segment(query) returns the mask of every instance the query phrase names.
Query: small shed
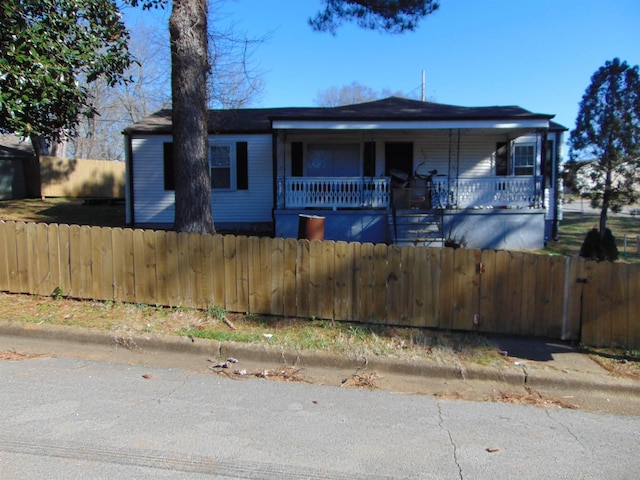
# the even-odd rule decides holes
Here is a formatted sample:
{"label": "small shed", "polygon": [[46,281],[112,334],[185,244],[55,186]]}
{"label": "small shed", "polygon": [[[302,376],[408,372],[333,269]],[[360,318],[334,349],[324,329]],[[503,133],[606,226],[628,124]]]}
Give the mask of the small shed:
{"label": "small shed", "polygon": [[15,135],[0,135],[0,200],[15,199],[39,196],[39,173],[38,158],[29,139],[25,139]]}

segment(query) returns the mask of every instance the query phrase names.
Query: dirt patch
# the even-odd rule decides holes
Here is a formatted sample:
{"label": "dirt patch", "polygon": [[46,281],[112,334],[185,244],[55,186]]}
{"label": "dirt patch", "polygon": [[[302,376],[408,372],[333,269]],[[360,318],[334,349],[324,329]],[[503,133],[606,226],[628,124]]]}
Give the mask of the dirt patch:
{"label": "dirt patch", "polygon": [[26,360],[45,357],[46,355],[37,354],[13,350],[11,351],[0,351],[0,361],[15,361]]}
{"label": "dirt patch", "polygon": [[526,389],[526,392],[521,393],[515,392],[500,392],[485,399],[487,401],[535,406],[546,407],[555,407],[569,409],[576,409],[577,407],[571,403],[544,395],[539,392],[530,389]]}

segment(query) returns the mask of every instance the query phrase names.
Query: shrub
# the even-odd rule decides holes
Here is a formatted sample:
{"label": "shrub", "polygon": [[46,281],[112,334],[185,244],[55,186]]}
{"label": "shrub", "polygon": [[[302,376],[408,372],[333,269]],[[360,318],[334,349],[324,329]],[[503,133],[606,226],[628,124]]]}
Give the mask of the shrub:
{"label": "shrub", "polygon": [[618,260],[619,254],[614,237],[610,229],[606,228],[603,240],[601,241],[598,229],[594,228],[588,232],[581,247],[579,255],[585,258],[600,261],[606,260],[611,261]]}

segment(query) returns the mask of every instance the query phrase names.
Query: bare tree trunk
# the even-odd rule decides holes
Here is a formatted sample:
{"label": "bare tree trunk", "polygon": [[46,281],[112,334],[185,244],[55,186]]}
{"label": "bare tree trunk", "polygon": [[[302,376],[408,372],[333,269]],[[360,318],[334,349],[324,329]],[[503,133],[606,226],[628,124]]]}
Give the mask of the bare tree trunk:
{"label": "bare tree trunk", "polygon": [[173,153],[175,177],[175,230],[181,232],[215,233],[210,203],[211,189],[208,154],[207,105],[207,76],[209,69],[207,50],[207,0],[174,0],[169,25],[171,45],[173,117]]}
{"label": "bare tree trunk", "polygon": [[609,166],[606,171],[604,188],[602,204],[599,221],[599,236],[602,243],[605,236],[610,199],[612,187],[611,172],[611,167]]}

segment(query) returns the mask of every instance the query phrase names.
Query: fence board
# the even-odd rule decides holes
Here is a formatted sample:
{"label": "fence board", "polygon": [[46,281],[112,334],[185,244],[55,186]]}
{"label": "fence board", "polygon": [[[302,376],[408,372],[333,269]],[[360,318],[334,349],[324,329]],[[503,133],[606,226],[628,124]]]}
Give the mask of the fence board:
{"label": "fence board", "polygon": [[298,241],[296,271],[296,295],[297,317],[310,317],[310,286],[311,282],[310,271],[310,243],[307,239]]}
{"label": "fence board", "polygon": [[[49,276],[47,288],[49,290],[48,295],[52,295],[54,293],[55,289],[60,287],[60,263],[59,240],[58,232],[60,227],[56,224],[49,224],[47,230],[47,250],[49,269]],[[60,289],[59,292],[63,294],[64,290]]]}
{"label": "fence board", "polygon": [[213,266],[214,250],[213,235],[208,234],[200,235],[201,251],[201,264],[202,272],[201,279],[202,285],[201,296],[203,308],[208,308],[214,306],[214,271]]}
{"label": "fence board", "polygon": [[440,265],[441,269],[440,282],[439,316],[438,327],[444,329],[449,329],[453,328],[454,283],[454,249],[450,248],[443,248],[440,257]]}
{"label": "fence board", "polygon": [[137,303],[144,304],[149,303],[149,293],[147,289],[147,281],[145,275],[145,265],[144,250],[145,246],[144,237],[144,230],[133,230],[133,249],[135,288],[135,302]]}
{"label": "fence board", "polygon": [[7,245],[8,241],[7,236],[8,234],[7,229],[7,225],[5,221],[0,221],[0,291],[10,291],[10,284],[8,270],[8,262],[10,257],[15,257],[12,252],[7,252]]}
{"label": "fence board", "polygon": [[15,227],[16,227],[15,232],[17,265],[18,287],[18,291],[21,293],[28,293],[29,289],[28,268],[29,260],[28,255],[27,232],[26,230],[27,224],[23,222],[16,222]]}
{"label": "fence board", "polygon": [[270,266],[271,264],[270,281],[271,288],[270,297],[270,313],[276,315],[283,315],[284,299],[284,281],[284,239],[280,238],[273,238],[271,244]]}
{"label": "fence board", "polygon": [[295,239],[289,238],[284,241],[283,283],[283,314],[287,317],[294,317],[297,315],[296,296],[296,264],[298,245],[298,243]]}
{"label": "fence board", "polygon": [[157,289],[156,282],[157,274],[156,261],[155,232],[152,230],[145,230],[143,235],[144,245],[144,272],[146,285],[146,289],[148,293],[148,304],[157,304]]}
{"label": "fence board", "polygon": [[478,313],[479,305],[478,306],[479,296],[479,280],[476,276],[476,261],[476,250],[456,249],[454,253],[453,297],[452,316],[452,328],[459,330],[471,330],[475,328],[473,321],[474,315]]}
{"label": "fence board", "polygon": [[235,307],[237,306],[237,280],[236,257],[236,237],[232,235],[228,235],[223,237],[224,266],[225,300],[225,309],[235,311]]}
{"label": "fence board", "polygon": [[598,304],[597,325],[597,345],[603,346],[611,344],[611,336],[612,332],[611,328],[613,319],[612,316],[612,292],[611,288],[612,282],[613,270],[611,262],[599,262],[596,267],[597,289]]}
{"label": "fence board", "polygon": [[563,288],[564,296],[563,319],[563,328],[562,339],[579,341],[581,334],[581,320],[584,284],[580,281],[584,277],[583,268],[585,260],[580,257],[568,258],[567,256],[566,261],[565,283]]}
{"label": "fence board", "polygon": [[18,261],[16,239],[16,222],[2,222],[2,229],[4,232],[4,240],[3,242],[6,254],[6,279],[7,281],[6,290],[13,292],[19,291],[18,265]]}
{"label": "fence board", "polygon": [[599,301],[598,296],[599,288],[596,270],[596,262],[592,261],[586,261],[583,265],[583,275],[586,282],[583,286],[581,317],[581,339],[585,344],[594,346],[598,345],[597,327],[599,311]]}
{"label": "fence board", "polygon": [[180,306],[189,307],[194,307],[192,288],[191,290],[191,269],[189,251],[189,234],[185,232],[177,232],[177,251],[178,277],[180,296]]}
{"label": "fence board", "polygon": [[166,306],[170,305],[168,291],[168,273],[167,242],[167,232],[162,230],[154,232],[155,239],[156,267],[156,304]]}
{"label": "fence board", "polygon": [[336,320],[351,320],[352,318],[350,311],[350,304],[353,297],[352,288],[353,285],[351,275],[353,271],[352,265],[348,257],[349,247],[349,243],[342,241],[338,241],[335,245],[335,269],[334,273],[335,279],[335,292],[334,311]]}
{"label": "fence board", "polygon": [[69,252],[70,274],[70,287],[69,294],[74,298],[82,298],[81,269],[81,254],[80,231],[80,226],[76,225],[71,225],[69,228]]}
{"label": "fence board", "polygon": [[225,267],[224,262],[224,236],[220,235],[215,235],[213,238],[213,256],[212,260],[213,264],[214,294],[214,304],[215,306],[224,308],[225,302],[225,276],[224,271]]}
{"label": "fence board", "polygon": [[35,293],[39,295],[46,296],[50,295],[55,287],[51,287],[51,270],[49,264],[48,225],[43,223],[38,223],[36,226],[35,256],[36,268],[36,284]]}
{"label": "fence board", "polygon": [[[551,299],[551,266],[550,257],[542,257],[536,260],[537,265],[535,274],[533,272],[533,278],[536,282],[534,294],[535,322],[532,329],[524,332],[527,335],[536,335],[540,336],[545,334],[549,311],[549,306]],[[532,282],[528,277],[522,281],[528,283],[528,285],[523,284],[523,294],[528,293],[528,289],[535,287],[530,283]],[[527,264],[525,256],[524,264]]]}
{"label": "fence board", "polygon": [[37,274],[38,276],[37,267],[37,260],[38,254],[36,242],[36,230],[37,224],[33,223],[27,223],[26,226],[27,260],[26,273],[28,281],[28,294],[37,294]]}
{"label": "fence board", "polygon": [[322,285],[324,273],[324,265],[322,253],[321,241],[310,241],[309,248],[309,266],[310,270],[309,279],[309,316],[312,317],[322,318],[321,309],[321,305]]}
{"label": "fence board", "polygon": [[193,306],[196,308],[206,308],[206,304],[203,300],[203,293],[202,278],[203,274],[202,257],[201,244],[200,240],[201,236],[200,234],[192,234],[188,236],[189,252],[189,273]]}
{"label": "fence board", "polygon": [[427,248],[426,281],[426,288],[423,293],[426,307],[425,311],[426,315],[424,325],[426,327],[436,328],[440,322],[440,309],[441,287],[442,276],[441,261],[441,257],[442,249],[438,248]]}
{"label": "fence board", "polygon": [[91,252],[90,250],[91,276],[91,289],[93,298],[97,300],[105,300],[102,293],[103,280],[102,276],[103,266],[103,259],[101,249],[101,242],[100,227],[90,227],[89,235]]}
{"label": "fence board", "polygon": [[81,277],[80,282],[81,288],[80,297],[94,299],[93,284],[92,259],[92,245],[91,236],[92,228],[86,225],[80,227],[80,236],[79,240],[80,244],[80,273]]}
{"label": "fence board", "polygon": [[525,293],[523,290],[522,277],[524,254],[520,252],[510,252],[510,260],[508,274],[508,290],[507,325],[506,333],[518,334],[521,328],[522,304],[522,300]]}
{"label": "fence board", "polygon": [[530,255],[522,257],[521,305],[520,322],[517,330],[511,332],[526,335],[535,335],[535,331],[543,331],[544,319],[544,313],[541,308],[539,302],[545,301],[549,278],[543,278],[545,274],[549,275],[549,270],[545,268],[545,262],[542,256],[538,257]]}
{"label": "fence board", "polygon": [[113,300],[113,286],[114,282],[113,275],[113,254],[111,229],[107,228],[100,228],[100,253],[103,260],[102,265],[102,300]]}
{"label": "fence board", "polygon": [[412,247],[403,247],[401,250],[401,275],[400,282],[401,286],[400,311],[400,321],[402,325],[413,326],[418,325],[414,320],[414,299],[415,277],[416,272],[415,255],[416,248]]}
{"label": "fence board", "polygon": [[360,299],[362,275],[360,260],[360,250],[361,244],[354,242],[349,242],[347,245],[347,254],[346,259],[347,263],[351,265],[351,273],[349,276],[350,288],[349,286],[350,296],[349,304],[347,307],[348,320],[355,322],[360,321],[360,310],[361,304]]}
{"label": "fence board", "polygon": [[363,243],[360,248],[360,254],[358,259],[358,263],[360,272],[359,295],[360,300],[359,305],[359,313],[357,316],[359,320],[366,323],[372,321],[373,317],[373,299],[374,277],[374,245],[371,243]]}
{"label": "fence board", "polygon": [[324,261],[324,267],[323,265],[324,275],[322,278],[321,299],[321,303],[320,301],[322,318],[329,319],[334,319],[335,317],[334,309],[335,287],[335,241],[325,241],[321,243]]}
{"label": "fence board", "polygon": [[611,322],[611,337],[607,345],[620,348],[626,348],[626,339],[628,332],[628,323],[629,319],[628,302],[629,295],[627,290],[628,286],[628,278],[629,264],[618,264],[614,270],[612,267],[612,273],[610,286],[611,300],[610,314]]}
{"label": "fence board", "polygon": [[387,247],[387,270],[386,281],[387,285],[386,290],[387,304],[386,309],[386,321],[398,324],[403,324],[401,304],[403,300],[402,283],[402,264],[401,247],[396,245],[391,245]]}
{"label": "fence board", "polygon": [[481,254],[481,267],[479,291],[479,318],[477,319],[479,331],[492,332],[496,332],[496,315],[500,308],[495,302],[496,288],[496,252],[493,250],[484,250]]}
{"label": "fence board", "polygon": [[59,279],[59,285],[63,293],[68,293],[71,289],[71,277],[70,254],[70,242],[69,238],[70,234],[70,227],[66,224],[60,224],[58,227],[58,243],[59,265],[60,270]]}
{"label": "fence board", "polygon": [[264,313],[261,287],[262,285],[260,255],[260,238],[256,237],[250,237],[248,241],[248,251],[249,259],[248,263],[249,271],[249,311],[252,313]]}
{"label": "fence board", "polygon": [[428,276],[427,251],[426,247],[415,247],[413,254],[413,284],[410,301],[412,313],[411,316],[411,325],[415,327],[421,327],[426,326],[426,321],[427,315],[426,313],[427,305],[425,300],[426,296],[426,292],[429,287],[427,283]]}
{"label": "fence board", "polygon": [[387,281],[389,276],[388,263],[388,247],[383,244],[375,244],[373,250],[373,287],[372,291],[373,301],[372,322],[377,323],[386,323],[388,318],[387,313],[388,302],[387,293]]}
{"label": "fence board", "polygon": [[640,265],[637,264],[630,267],[629,271],[628,282],[629,282],[628,289],[629,297],[628,301],[629,319],[627,339],[627,349],[636,350],[640,349],[640,271]]}
{"label": "fence board", "polygon": [[124,301],[129,302],[134,302],[135,296],[135,283],[134,262],[133,229],[124,229],[122,237],[123,243],[124,274],[123,283],[123,289]]}
{"label": "fence board", "polygon": [[494,292],[494,297],[495,315],[493,323],[497,332],[507,332],[507,312],[509,293],[509,271],[511,258],[510,257],[510,252],[501,250],[496,252],[495,261]]}
{"label": "fence board", "polygon": [[238,236],[236,239],[236,255],[237,261],[236,265],[237,269],[237,311],[244,312],[249,311],[249,276],[248,253],[248,238],[244,236]]}
{"label": "fence board", "polygon": [[261,307],[260,313],[269,314],[271,303],[271,243],[271,238],[260,238],[259,262],[259,266],[261,277],[261,282],[259,286],[261,302],[260,309]]}
{"label": "fence board", "polygon": [[561,338],[562,334],[563,314],[564,300],[563,296],[564,280],[566,276],[566,260],[562,257],[554,256],[550,257],[551,267],[551,276],[549,288],[550,294],[550,299],[545,319],[545,327],[542,334],[548,337]]}

